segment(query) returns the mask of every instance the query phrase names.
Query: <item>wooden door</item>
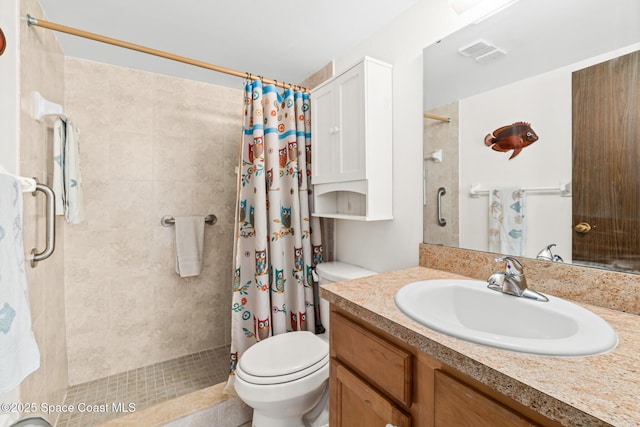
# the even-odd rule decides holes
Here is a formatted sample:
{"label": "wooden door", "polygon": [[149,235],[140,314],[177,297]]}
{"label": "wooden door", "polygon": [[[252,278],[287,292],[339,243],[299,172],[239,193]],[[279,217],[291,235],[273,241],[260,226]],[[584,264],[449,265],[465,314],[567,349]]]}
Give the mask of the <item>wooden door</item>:
{"label": "wooden door", "polygon": [[411,427],[411,417],[399,408],[374,388],[337,361],[332,358],[330,370],[330,426],[335,427],[383,427],[387,426],[400,427]]}
{"label": "wooden door", "polygon": [[573,221],[574,227],[572,257],[574,261],[622,270],[640,272],[640,50],[573,73],[572,79],[573,105],[572,109],[573,153]]}

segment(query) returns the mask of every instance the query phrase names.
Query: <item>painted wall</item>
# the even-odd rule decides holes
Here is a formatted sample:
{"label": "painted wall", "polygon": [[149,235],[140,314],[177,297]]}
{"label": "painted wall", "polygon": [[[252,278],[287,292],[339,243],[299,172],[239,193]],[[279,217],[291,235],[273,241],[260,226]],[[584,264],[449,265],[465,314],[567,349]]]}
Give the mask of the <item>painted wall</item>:
{"label": "painted wall", "polygon": [[[66,228],[65,265],[67,335],[69,358],[69,381],[71,385],[228,344],[230,340],[231,275],[236,177],[233,167],[237,165],[242,122],[243,91],[72,58],[65,58],[66,110],[80,130],[80,143],[86,222]],[[218,215],[217,225],[205,226],[204,267],[201,276],[181,279],[175,272],[174,229],[160,226],[161,216],[210,215]]]}
{"label": "painted wall", "polygon": [[[483,189],[506,187],[559,187],[561,181],[571,182],[571,72],[559,73],[548,73],[469,98],[460,101],[460,247],[488,251],[488,194],[473,199],[469,194],[470,185],[481,185]],[[526,248],[524,256],[533,257],[547,244],[557,243],[554,253],[569,261],[571,257],[571,198],[549,193],[526,193]],[[512,153],[495,152],[484,144],[484,137],[498,128],[520,121],[529,122],[540,139],[522,150],[517,157],[508,160]]]}
{"label": "painted wall", "polygon": [[418,245],[422,240],[423,191],[422,186],[422,135],[423,131],[422,108],[422,49],[477,18],[484,11],[472,10],[461,16],[455,15],[445,0],[432,1],[421,1],[379,32],[336,59],[336,73],[340,73],[365,55],[393,64],[393,207],[394,221],[362,222],[343,220],[336,220],[336,259],[378,271],[386,271],[418,264]]}

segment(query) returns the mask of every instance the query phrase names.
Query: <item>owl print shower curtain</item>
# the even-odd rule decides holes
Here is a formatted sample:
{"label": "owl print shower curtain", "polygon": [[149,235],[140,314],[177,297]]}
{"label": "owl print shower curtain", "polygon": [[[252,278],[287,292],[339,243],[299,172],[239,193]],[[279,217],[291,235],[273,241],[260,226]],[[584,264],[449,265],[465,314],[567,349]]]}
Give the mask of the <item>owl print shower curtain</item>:
{"label": "owl print shower curtain", "polygon": [[310,177],[311,171],[310,101],[307,94],[289,89],[280,94],[274,85],[264,85],[258,80],[246,85],[241,165],[239,173],[238,202],[236,217],[235,266],[233,285],[230,375],[226,390],[231,393],[237,359],[252,345],[271,336],[297,330],[315,331],[312,267],[323,260],[319,219],[311,217]]}

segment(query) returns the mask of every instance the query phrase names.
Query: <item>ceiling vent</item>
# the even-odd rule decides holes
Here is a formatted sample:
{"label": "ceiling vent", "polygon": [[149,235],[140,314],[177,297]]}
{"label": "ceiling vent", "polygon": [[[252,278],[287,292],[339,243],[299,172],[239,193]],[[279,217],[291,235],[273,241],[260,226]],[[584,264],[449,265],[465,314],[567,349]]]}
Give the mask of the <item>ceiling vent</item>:
{"label": "ceiling vent", "polygon": [[498,48],[495,48],[495,49],[491,51],[475,57],[476,62],[484,63],[501,58],[505,56],[506,56],[506,52]]}
{"label": "ceiling vent", "polygon": [[464,56],[476,58],[492,51],[497,48],[484,40],[478,40],[470,44],[459,49],[458,48],[458,52]]}

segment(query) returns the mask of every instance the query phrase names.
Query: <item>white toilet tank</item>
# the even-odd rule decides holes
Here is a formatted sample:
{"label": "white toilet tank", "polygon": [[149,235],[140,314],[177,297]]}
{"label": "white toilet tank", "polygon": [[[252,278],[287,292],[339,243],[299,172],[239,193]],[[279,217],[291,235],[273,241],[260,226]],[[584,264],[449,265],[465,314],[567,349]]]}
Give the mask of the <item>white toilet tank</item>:
{"label": "white toilet tank", "polygon": [[[316,272],[319,277],[319,285],[371,276],[379,273],[357,266],[337,261],[319,263],[316,267]],[[325,335],[327,341],[329,336],[329,302],[322,298],[320,299],[320,314],[322,323],[326,330]]]}

